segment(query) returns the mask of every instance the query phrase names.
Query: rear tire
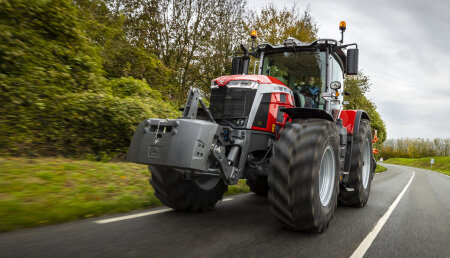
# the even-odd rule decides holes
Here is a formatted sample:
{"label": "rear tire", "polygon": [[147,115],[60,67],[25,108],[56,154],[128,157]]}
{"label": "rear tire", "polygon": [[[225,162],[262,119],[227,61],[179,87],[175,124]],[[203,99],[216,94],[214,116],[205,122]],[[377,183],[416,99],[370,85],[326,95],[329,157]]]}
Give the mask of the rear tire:
{"label": "rear tire", "polygon": [[286,125],[274,147],[274,152],[270,161],[270,167],[268,180],[269,188],[269,200],[275,217],[286,227],[294,230],[320,232],[327,228],[335,210],[337,203],[340,158],[339,137],[336,125],[331,121],[320,119],[295,120]]}
{"label": "rear tire", "polygon": [[[253,168],[248,166],[245,168],[246,180],[246,184],[249,186],[250,190],[258,195],[263,196],[267,196],[268,194],[269,187],[268,186],[268,177],[263,175],[259,175],[262,173],[257,169],[259,168]],[[259,167],[260,170],[263,167]]]}
{"label": "rear tire", "polygon": [[[359,129],[354,139],[353,150],[351,155],[350,174],[349,182],[346,183],[347,189],[344,185],[341,185],[341,189],[339,197],[339,204],[346,206],[364,207],[367,203],[370,194],[371,182],[373,178],[375,164],[373,160],[371,127],[369,120],[363,119],[360,123]],[[353,188],[353,191],[347,191],[348,188]]]}
{"label": "rear tire", "polygon": [[221,179],[215,184],[215,177],[210,180],[204,178],[188,180],[184,179],[183,170],[156,166],[149,166],[151,177],[150,183],[154,188],[156,197],[165,205],[179,211],[197,212],[211,210],[222,197],[227,188]]}

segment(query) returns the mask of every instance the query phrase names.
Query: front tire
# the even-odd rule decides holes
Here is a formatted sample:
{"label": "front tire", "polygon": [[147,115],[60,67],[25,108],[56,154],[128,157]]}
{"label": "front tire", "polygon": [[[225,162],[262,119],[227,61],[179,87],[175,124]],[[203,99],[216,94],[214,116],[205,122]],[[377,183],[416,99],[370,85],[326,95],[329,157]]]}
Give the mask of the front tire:
{"label": "front tire", "polygon": [[[345,185],[341,185],[341,189],[339,197],[339,204],[346,206],[364,207],[367,203],[370,194],[371,182],[373,178],[374,170],[374,165],[372,149],[372,139],[370,122],[364,118],[360,123],[359,129],[354,139],[353,150],[351,154],[350,175],[349,181]],[[354,189],[351,191],[346,189]]]}
{"label": "front tire", "polygon": [[154,188],[156,197],[165,205],[179,211],[200,212],[212,209],[215,205],[222,197],[227,188],[227,187],[220,178],[220,181],[215,178],[199,178],[188,180],[184,178],[182,170],[156,166],[149,166],[151,177],[150,183]]}
{"label": "front tire", "polygon": [[336,125],[331,121],[320,119],[308,119],[306,120],[295,120],[284,127],[276,144],[271,160],[268,180],[269,186],[269,199],[274,215],[285,227],[295,230],[321,232],[328,226],[337,204],[340,158],[339,137]]}

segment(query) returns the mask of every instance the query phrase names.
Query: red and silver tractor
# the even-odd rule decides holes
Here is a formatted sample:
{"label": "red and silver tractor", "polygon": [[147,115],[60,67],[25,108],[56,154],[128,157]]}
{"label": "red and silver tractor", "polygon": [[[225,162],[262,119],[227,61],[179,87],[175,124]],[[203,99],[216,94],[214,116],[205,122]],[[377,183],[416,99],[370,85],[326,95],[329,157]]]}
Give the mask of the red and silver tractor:
{"label": "red and silver tractor", "polygon": [[[322,232],[328,225],[338,204],[362,207],[367,203],[376,164],[372,152],[372,133],[368,114],[360,110],[343,110],[343,74],[354,75],[358,72],[358,50],[356,44],[343,44],[342,40],[320,39],[310,43],[304,43],[289,37],[280,45],[261,44],[249,52],[242,44],[243,55],[233,58],[232,75],[212,79],[209,109],[202,101],[198,90],[191,89],[182,116],[177,119],[148,119],[140,123],[132,139],[128,155],[128,161],[149,165],[151,173],[151,184],[162,203],[176,210],[196,212],[211,209],[222,197],[228,185],[236,184],[239,179],[245,179],[251,190],[259,195],[268,196],[274,216],[285,226],[295,230]],[[248,75],[250,56],[258,60],[258,75]]]}

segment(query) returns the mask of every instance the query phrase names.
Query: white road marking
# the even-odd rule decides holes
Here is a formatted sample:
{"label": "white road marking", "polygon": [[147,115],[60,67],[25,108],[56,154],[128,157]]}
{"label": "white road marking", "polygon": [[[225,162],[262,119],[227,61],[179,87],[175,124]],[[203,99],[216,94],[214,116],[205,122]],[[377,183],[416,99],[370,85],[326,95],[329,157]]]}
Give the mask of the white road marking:
{"label": "white road marking", "polygon": [[103,224],[113,222],[130,219],[139,217],[152,215],[167,212],[172,210],[174,209],[168,208],[164,209],[162,209],[153,211],[140,213],[131,215],[124,216],[108,219],[94,221],[94,223],[101,224]]}
{"label": "white road marking", "polygon": [[361,243],[351,256],[350,258],[356,258],[363,257],[366,252],[384,225],[393,211],[396,207],[406,191],[414,178],[415,172],[409,169],[403,168],[413,173],[409,181],[401,192],[394,201],[386,212],[378,221],[375,226],[372,230]]}
{"label": "white road marking", "polygon": [[[122,216],[108,219],[98,220],[93,222],[97,224],[102,224],[114,222],[119,221],[136,218],[146,216],[162,213],[174,210],[170,208],[165,208],[167,209],[163,209],[152,211],[146,212],[130,215]],[[225,198],[227,199],[223,199],[222,202],[230,201],[234,199],[232,198]]]}

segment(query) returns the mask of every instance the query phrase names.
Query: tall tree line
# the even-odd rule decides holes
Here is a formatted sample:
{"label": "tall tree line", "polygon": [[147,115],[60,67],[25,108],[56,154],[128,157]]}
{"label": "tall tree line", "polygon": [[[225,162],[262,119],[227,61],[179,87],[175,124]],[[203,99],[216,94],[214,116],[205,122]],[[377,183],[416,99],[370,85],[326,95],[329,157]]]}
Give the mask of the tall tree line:
{"label": "tall tree line", "polygon": [[386,159],[394,157],[409,158],[435,157],[433,156],[450,156],[450,139],[438,138],[430,139],[416,138],[418,139],[404,138],[399,139],[391,139],[387,140],[381,145],[380,152],[381,157]]}
{"label": "tall tree line", "polygon": [[[169,79],[157,83],[161,86],[159,90],[169,99],[180,102],[184,101],[185,94],[190,87],[198,87],[207,92],[210,79],[226,73],[230,65],[230,58],[233,54],[235,46],[242,42],[244,31],[243,26],[247,11],[246,2],[242,0],[162,0],[158,1],[154,0],[75,0],[76,4],[81,8],[88,17],[93,17],[99,22],[105,24],[104,17],[110,17],[123,31],[123,38],[128,46],[148,55],[155,56],[161,61],[163,67],[170,71]],[[120,63],[128,55],[124,55],[113,65],[114,69],[110,76],[123,76],[125,71],[136,77],[135,66],[141,66],[145,60],[135,60]],[[152,86],[155,80],[151,76],[155,71],[148,73],[144,72],[138,75],[145,80]],[[102,45],[108,49],[105,56],[114,55],[116,46],[112,45]],[[92,8],[92,6],[104,6],[104,8]]]}
{"label": "tall tree line", "polygon": [[[94,41],[102,46],[105,54],[104,60],[104,66],[110,76],[119,76],[129,75],[147,80],[151,87],[155,79],[150,76],[156,72],[165,73],[169,72],[169,79],[165,81],[158,81],[159,91],[172,100],[180,102],[184,102],[185,94],[191,86],[201,88],[208,96],[210,79],[229,73],[233,54],[241,50],[237,47],[242,43],[250,43],[249,30],[256,29],[259,33],[259,42],[267,42],[275,45],[290,36],[308,42],[313,41],[316,37],[317,27],[307,7],[303,12],[298,6],[278,8],[273,4],[269,4],[258,11],[249,9],[245,0],[121,0],[74,0],[85,15],[90,22],[91,26],[103,28],[111,28],[115,35],[109,35],[111,40],[105,40],[105,30],[100,29],[102,38],[96,35],[99,29],[87,28],[88,34],[92,34]],[[161,71],[154,69],[146,73],[142,62],[147,61],[143,57],[130,60],[129,54],[114,53],[118,51],[126,52],[125,47],[135,49],[134,53],[141,51],[147,55],[156,56],[162,62]],[[120,55],[120,58],[111,57]],[[126,41],[117,40],[120,38]]]}

